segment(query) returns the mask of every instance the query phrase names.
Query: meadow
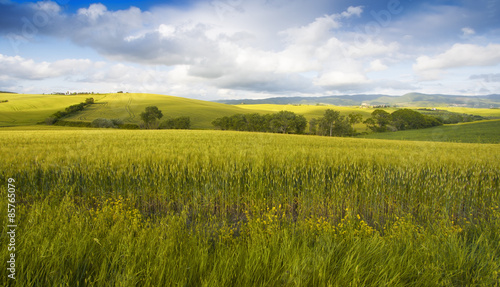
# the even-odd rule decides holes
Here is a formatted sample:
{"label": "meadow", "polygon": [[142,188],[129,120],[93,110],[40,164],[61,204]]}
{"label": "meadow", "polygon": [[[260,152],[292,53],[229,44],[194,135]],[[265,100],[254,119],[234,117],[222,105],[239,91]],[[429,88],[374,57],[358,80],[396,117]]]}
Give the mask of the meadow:
{"label": "meadow", "polygon": [[[15,179],[18,228],[17,243],[17,286],[388,286],[500,286],[500,146],[493,144],[435,143],[218,131],[86,130],[49,130],[0,130],[0,185],[6,190],[8,178]],[[8,260],[6,225],[0,236],[0,256],[4,263]],[[13,281],[8,281],[6,268],[1,268],[1,286],[13,286]]]}
{"label": "meadow", "polygon": [[431,141],[452,142],[475,143],[485,143],[500,144],[500,120],[485,120],[487,121],[472,122],[446,125],[424,129],[381,133],[373,133],[360,136],[364,138],[377,139],[410,140],[411,141]]}
{"label": "meadow", "polygon": [[238,113],[263,112],[257,109],[252,110],[244,109],[234,106],[211,102],[164,95],[133,93],[119,93],[84,95],[41,95],[19,94],[0,94],[0,101],[9,101],[0,104],[0,127],[36,125],[58,111],[62,111],[69,106],[84,102],[86,98],[93,97],[96,103],[79,113],[64,118],[64,120],[90,122],[98,118],[104,118],[111,119],[116,118],[120,119],[125,123],[140,124],[140,113],[144,111],[147,106],[156,106],[165,113],[165,118],[169,117],[174,118],[184,116],[190,117],[193,129],[213,129],[211,122],[216,118],[222,116],[228,116]]}

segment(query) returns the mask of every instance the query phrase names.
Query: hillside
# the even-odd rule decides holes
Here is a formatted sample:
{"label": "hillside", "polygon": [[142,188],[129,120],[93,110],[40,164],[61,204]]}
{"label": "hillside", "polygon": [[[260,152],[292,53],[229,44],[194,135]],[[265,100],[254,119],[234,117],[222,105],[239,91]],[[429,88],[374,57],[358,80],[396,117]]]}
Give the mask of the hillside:
{"label": "hillside", "polygon": [[[0,93],[0,126],[13,126],[32,125],[44,120],[46,118],[58,111],[63,110],[70,105],[77,104],[84,101],[90,95],[54,95],[24,94]],[[91,95],[95,100],[99,101],[104,95]]]}
{"label": "hillside", "polygon": [[95,104],[84,110],[64,119],[71,121],[83,121],[90,122],[97,118],[120,118],[126,123],[140,123],[140,113],[144,111],[147,106],[155,105],[163,112],[164,118],[186,116],[190,117],[193,129],[207,129],[212,128],[211,121],[218,117],[232,115],[238,113],[263,112],[255,109],[244,109],[234,106],[211,102],[163,95],[127,93],[117,93],[115,94],[85,95],[39,95],[17,94],[0,94],[0,101],[9,101],[0,103],[0,126],[12,126],[33,125],[42,121],[56,112],[63,110],[67,107],[85,101],[86,98],[91,97],[95,98]]}
{"label": "hillside", "polygon": [[290,104],[306,104],[310,105],[321,104],[325,104],[343,106],[359,106],[364,103],[370,105],[387,105],[405,107],[459,107],[482,108],[496,108],[500,107],[500,95],[474,96],[441,95],[437,94],[433,95],[417,93],[410,93],[400,96],[378,95],[380,94],[370,95],[363,94],[355,95],[327,96],[323,97],[284,97],[253,100],[249,99],[237,100],[222,100],[217,102],[234,105],[245,104],[279,104],[283,105]]}
{"label": "hillside", "polygon": [[413,130],[379,133],[374,133],[362,136],[363,138],[376,139],[401,140],[420,141],[454,142],[471,143],[500,143],[500,120],[490,120],[486,121],[474,122],[440,126],[431,128],[417,130]]}

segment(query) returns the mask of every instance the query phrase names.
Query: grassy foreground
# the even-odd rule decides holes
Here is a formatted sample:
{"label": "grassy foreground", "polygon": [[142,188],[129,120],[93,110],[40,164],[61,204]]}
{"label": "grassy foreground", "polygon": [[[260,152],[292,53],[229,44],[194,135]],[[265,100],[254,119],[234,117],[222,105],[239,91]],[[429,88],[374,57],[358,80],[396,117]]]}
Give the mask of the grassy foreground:
{"label": "grassy foreground", "polygon": [[[0,184],[6,188],[8,178],[14,178],[17,190],[16,286],[355,286],[498,286],[500,282],[500,173],[500,145],[387,141],[360,139],[212,131],[39,130],[27,131],[0,131]],[[4,263],[8,260],[7,229],[5,224],[0,237],[0,256]],[[7,268],[1,268],[1,286],[13,286],[14,282],[7,278]]]}

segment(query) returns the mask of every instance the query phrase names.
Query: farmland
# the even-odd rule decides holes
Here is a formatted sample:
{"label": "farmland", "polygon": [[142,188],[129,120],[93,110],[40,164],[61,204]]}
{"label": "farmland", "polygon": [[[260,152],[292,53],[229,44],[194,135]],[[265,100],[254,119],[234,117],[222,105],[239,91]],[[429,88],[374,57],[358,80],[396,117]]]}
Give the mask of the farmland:
{"label": "farmland", "polygon": [[476,143],[500,143],[500,120],[491,120],[487,121],[473,122],[447,125],[425,129],[382,133],[374,133],[367,135],[363,135],[364,138],[379,139],[387,139],[406,140],[453,142]]}
{"label": "farmland", "polygon": [[[493,144],[435,143],[217,131],[178,131],[72,130],[0,130],[0,184],[6,188],[8,178],[15,179],[19,227],[17,285],[22,286],[84,285],[105,286],[161,286],[174,285],[197,286],[345,286],[354,285],[375,286],[498,285],[500,281],[500,206],[500,146]],[[5,226],[0,236],[2,258],[5,263],[9,255],[5,244],[8,234]],[[2,267],[2,285],[7,284],[7,269]]]}
{"label": "farmland", "polygon": [[0,100],[8,100],[8,102],[0,104],[0,126],[12,126],[33,125],[43,120],[58,111],[63,110],[68,106],[84,102],[86,98],[92,97],[96,100],[93,106],[64,119],[70,121],[79,121],[90,122],[97,118],[118,118],[127,123],[140,124],[140,114],[148,106],[155,105],[164,111],[166,117],[175,117],[186,116],[190,117],[195,129],[212,129],[211,121],[220,116],[229,115],[245,112],[260,112],[259,110],[247,111],[234,106],[227,105],[205,101],[162,95],[127,93],[113,93],[111,94],[85,95],[37,95],[15,94],[0,94]]}

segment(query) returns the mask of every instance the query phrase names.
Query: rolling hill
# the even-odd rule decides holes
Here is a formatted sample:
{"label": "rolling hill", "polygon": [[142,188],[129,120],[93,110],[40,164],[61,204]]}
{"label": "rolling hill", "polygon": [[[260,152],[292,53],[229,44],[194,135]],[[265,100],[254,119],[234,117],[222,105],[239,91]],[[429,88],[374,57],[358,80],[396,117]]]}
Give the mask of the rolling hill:
{"label": "rolling hill", "polygon": [[317,97],[284,97],[253,100],[249,99],[239,100],[222,100],[217,102],[234,105],[245,104],[278,104],[282,105],[293,104],[306,104],[310,105],[319,104],[325,104],[343,106],[359,106],[364,103],[370,105],[387,105],[403,107],[458,107],[481,108],[496,108],[500,107],[500,95],[474,96],[467,96],[445,95],[433,94],[435,95],[416,93],[411,93],[401,96],[393,96],[376,94],[368,95],[365,94]]}
{"label": "rolling hill", "polygon": [[[45,120],[57,111],[63,111],[66,107],[83,102],[86,98],[91,97],[95,98],[95,103],[84,110],[65,118],[66,121],[79,121],[90,122],[97,118],[120,119],[127,123],[137,124],[141,122],[140,114],[148,106],[155,105],[165,114],[163,119],[184,116],[191,117],[192,129],[212,129],[212,121],[219,117],[243,113],[257,113],[266,114],[286,110],[304,115],[307,120],[322,117],[326,109],[334,109],[339,111],[343,114],[354,113],[362,114],[365,119],[373,112],[374,108],[362,108],[358,106],[342,106],[314,105],[299,104],[295,105],[267,104],[247,105],[232,105],[170,96],[151,94],[121,93],[86,95],[41,95],[0,93],[0,127],[10,127],[34,125]],[[500,120],[458,125],[447,125],[430,129],[376,134],[364,136],[369,138],[444,141],[483,142],[498,142],[500,126]],[[478,109],[462,107],[448,107],[444,109],[453,112],[479,115],[489,118],[500,118],[500,109]],[[369,132],[366,125],[359,123],[355,127],[358,132]],[[418,94],[407,98],[417,100],[425,100],[429,98],[418,98]],[[397,108],[384,108],[390,113]]]}
{"label": "rolling hill", "polygon": [[126,123],[140,123],[140,114],[148,106],[156,105],[163,112],[164,118],[186,116],[190,117],[193,129],[212,129],[211,121],[218,117],[228,116],[238,113],[265,112],[257,109],[244,109],[235,106],[205,101],[163,95],[127,93],[116,93],[114,94],[82,95],[39,95],[17,94],[0,94],[0,101],[8,101],[0,103],[0,126],[15,126],[32,125],[42,121],[56,112],[64,110],[68,106],[83,102],[87,98],[92,96],[95,100],[95,104],[78,113],[63,119],[70,121],[81,121],[90,122],[96,118],[121,119]]}
{"label": "rolling hill", "polygon": [[413,130],[379,133],[373,133],[361,136],[362,138],[396,140],[425,141],[450,142],[475,143],[491,143],[496,144],[500,143],[500,120],[489,120],[487,121],[474,122],[440,126],[432,128]]}

